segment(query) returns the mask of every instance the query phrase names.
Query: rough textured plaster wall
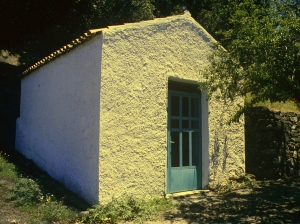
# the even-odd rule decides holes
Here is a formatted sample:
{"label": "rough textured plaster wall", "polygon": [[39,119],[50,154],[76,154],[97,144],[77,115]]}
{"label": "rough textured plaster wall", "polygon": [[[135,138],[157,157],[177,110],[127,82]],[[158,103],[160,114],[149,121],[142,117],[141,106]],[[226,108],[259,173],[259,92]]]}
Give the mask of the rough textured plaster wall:
{"label": "rough textured plaster wall", "polygon": [[[122,26],[112,27],[104,32],[102,62],[100,117],[100,181],[99,185],[100,193],[100,202],[104,203],[110,200],[113,196],[118,197],[126,193],[144,197],[155,195],[164,195],[166,190],[167,132],[167,87],[168,79],[187,81],[199,81],[199,72],[208,62],[206,58],[210,51],[210,42],[212,38],[188,15],[178,16]],[[208,126],[205,131],[209,129],[209,133],[204,133],[203,149],[207,155],[204,162],[203,181],[206,186],[210,180],[212,185],[221,183],[225,184],[226,178],[244,173],[244,139],[243,124],[236,124],[230,127],[225,125],[225,121],[229,114],[224,111],[224,103],[215,101],[209,103],[209,109]],[[215,159],[219,162],[206,161]],[[206,101],[203,105],[207,105]]]}
{"label": "rough textured plaster wall", "polygon": [[209,186],[213,188],[219,185],[225,185],[229,178],[237,178],[245,174],[245,162],[244,121],[244,117],[241,117],[239,123],[233,123],[229,126],[228,123],[233,114],[238,108],[238,104],[242,105],[244,103],[242,98],[233,102],[224,102],[213,98],[209,103],[209,130],[210,140],[209,138],[210,171]]}
{"label": "rough textured plaster wall", "polygon": [[92,40],[42,67],[23,79],[21,85],[22,90],[20,116],[17,122],[16,149],[32,160],[39,166],[46,171],[52,176],[66,185],[70,189],[84,198],[90,203],[98,203],[99,161],[99,107],[101,46],[101,35]]}

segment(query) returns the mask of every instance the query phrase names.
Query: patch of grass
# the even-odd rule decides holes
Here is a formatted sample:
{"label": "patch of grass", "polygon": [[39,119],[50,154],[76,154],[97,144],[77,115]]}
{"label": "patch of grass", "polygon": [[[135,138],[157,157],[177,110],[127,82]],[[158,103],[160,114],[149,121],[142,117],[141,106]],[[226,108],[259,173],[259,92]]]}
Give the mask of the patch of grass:
{"label": "patch of grass", "polygon": [[53,201],[51,201],[51,202],[40,205],[36,211],[36,212],[30,219],[30,223],[39,223],[43,222],[48,223],[53,223],[57,222],[62,223],[75,223],[78,218],[78,212],[75,210],[73,210],[66,206],[61,202]]}
{"label": "patch of grass", "polygon": [[18,173],[16,166],[8,161],[9,154],[5,153],[7,152],[0,151],[0,175],[4,177],[14,179],[18,177]]}
{"label": "patch of grass", "polygon": [[[32,161],[27,159],[22,155],[18,152],[12,151],[11,156],[7,156],[5,166],[13,165],[14,169],[11,169],[12,173],[15,178],[25,178],[34,180],[35,183],[39,185],[42,194],[45,199],[47,195],[52,195],[59,201],[63,200],[64,204],[69,205],[77,209],[82,210],[86,210],[91,206],[87,202],[76,195],[69,190],[65,188],[62,184],[55,180],[46,173],[37,167]],[[1,161],[1,154],[0,159]]]}
{"label": "patch of grass", "polygon": [[32,179],[24,178],[18,178],[16,184],[12,187],[11,188],[7,197],[7,199],[14,201],[18,206],[22,206],[26,205],[40,203],[43,198],[43,196],[40,189],[38,184],[34,181]]}
{"label": "patch of grass", "polygon": [[[155,198],[148,200],[127,196],[113,200],[109,203],[105,205],[96,205],[91,207],[83,200],[71,192],[44,172],[39,169],[34,163],[18,153],[11,151],[10,156],[2,151],[0,154],[0,187],[0,195],[3,194],[3,199],[7,198],[10,200],[6,202],[12,205],[9,209],[16,209],[26,215],[26,218],[22,217],[30,224],[57,223],[65,224],[70,223],[115,223],[122,220],[127,221],[143,222],[145,220],[152,220],[156,218],[159,213],[173,208],[173,204],[168,200],[161,198]],[[80,211],[90,210],[85,217],[79,217]]]}
{"label": "patch of grass", "polygon": [[85,217],[84,222],[92,224],[97,223],[116,223],[121,220],[126,221],[133,221],[141,223],[146,220],[153,220],[157,216],[159,212],[165,211],[173,208],[173,204],[168,200],[160,198],[155,198],[148,200],[146,200],[127,195],[123,197],[116,199],[114,198],[112,201],[105,205],[98,205],[94,206],[89,210],[89,214]]}
{"label": "patch of grass", "polygon": [[[17,153],[11,152],[11,157],[7,153],[1,152],[0,155],[0,187],[1,185],[0,192],[3,196],[1,200],[8,199],[7,203],[13,204],[12,208],[20,211],[24,214],[26,214],[26,220],[30,223],[78,223],[79,210],[78,210],[73,207],[82,207],[86,208],[90,206],[86,202],[75,195],[45,173],[39,169],[29,160]],[[68,198],[68,203],[65,203],[64,198]],[[6,208],[1,208],[4,213]]]}
{"label": "patch of grass", "polygon": [[276,102],[272,103],[269,101],[264,102],[260,102],[254,105],[257,106],[263,106],[267,107],[272,110],[276,111],[287,112],[293,112],[299,114],[300,114],[300,110],[298,104],[290,100],[291,101],[283,102]]}
{"label": "patch of grass", "polygon": [[[253,105],[256,106],[263,106],[269,108],[269,109],[274,111],[289,112],[293,112],[299,114],[300,114],[300,106],[299,102],[296,102],[292,100],[289,100],[285,102],[275,102],[271,103],[270,101],[260,102]],[[245,103],[250,102],[251,100],[251,95],[249,94],[247,94],[245,98]]]}

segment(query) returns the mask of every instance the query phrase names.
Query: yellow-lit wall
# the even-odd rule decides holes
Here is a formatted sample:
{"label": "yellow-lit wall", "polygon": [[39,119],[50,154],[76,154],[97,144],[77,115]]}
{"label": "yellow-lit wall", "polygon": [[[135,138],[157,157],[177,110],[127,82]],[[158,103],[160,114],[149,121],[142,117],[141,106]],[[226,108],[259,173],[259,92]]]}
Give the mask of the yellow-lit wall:
{"label": "yellow-lit wall", "polygon": [[[103,32],[102,62],[101,69],[100,108],[100,137],[99,141],[100,161],[99,199],[101,203],[107,202],[113,197],[117,197],[127,194],[143,197],[164,195],[166,191],[167,133],[167,101],[168,79],[187,81],[196,81],[200,79],[199,72],[208,62],[207,57],[211,52],[210,44],[213,40],[209,34],[187,14],[137,23],[111,27]],[[223,112],[225,107],[221,102],[209,102],[208,127],[203,135],[207,144],[206,155],[204,163],[203,183],[213,186],[226,182],[229,176],[238,176],[244,173],[244,131],[242,123],[227,127],[222,119],[228,117],[227,112]]]}

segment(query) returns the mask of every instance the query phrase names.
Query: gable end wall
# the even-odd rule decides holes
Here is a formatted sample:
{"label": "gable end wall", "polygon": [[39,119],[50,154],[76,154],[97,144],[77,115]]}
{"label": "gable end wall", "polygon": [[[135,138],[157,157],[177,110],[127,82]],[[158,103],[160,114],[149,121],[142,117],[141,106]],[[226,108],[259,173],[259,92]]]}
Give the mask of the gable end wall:
{"label": "gable end wall", "polygon": [[[148,21],[109,29],[104,32],[103,47],[103,59],[101,83],[100,124],[100,180],[99,185],[100,203],[108,202],[113,197],[117,197],[128,194],[144,197],[165,195],[166,191],[167,143],[167,101],[168,79],[186,82],[196,82],[200,80],[199,71],[209,63],[207,57],[211,51],[210,45],[213,40],[207,32],[189,16],[167,18],[163,20]],[[204,168],[202,177],[203,189],[209,184],[215,185],[225,183],[229,176],[237,176],[244,173],[244,136],[242,123],[229,127],[219,119],[228,118],[228,111],[224,113],[224,103],[215,101],[209,103],[209,108],[204,93],[202,97],[203,114],[203,164]]]}

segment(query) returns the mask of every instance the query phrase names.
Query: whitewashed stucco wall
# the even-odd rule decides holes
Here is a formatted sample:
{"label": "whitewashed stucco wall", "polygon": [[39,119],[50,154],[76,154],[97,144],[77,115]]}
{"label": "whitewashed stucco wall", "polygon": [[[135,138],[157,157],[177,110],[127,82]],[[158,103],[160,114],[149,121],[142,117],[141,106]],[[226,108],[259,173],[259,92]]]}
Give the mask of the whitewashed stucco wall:
{"label": "whitewashed stucco wall", "polygon": [[[206,59],[211,50],[212,37],[197,23],[188,14],[126,25],[110,27],[103,34],[103,59],[101,83],[100,124],[100,202],[108,202],[113,196],[118,197],[126,193],[144,197],[154,195],[164,195],[166,191],[167,143],[167,92],[169,79],[185,82],[195,82],[200,80],[199,71],[210,62]],[[210,184],[215,185],[224,183],[230,175],[242,175],[244,171],[244,141],[243,123],[228,126],[224,123],[220,123],[220,115],[225,107],[223,103],[215,101],[207,103],[204,93],[202,100],[203,116],[203,173],[202,177],[203,188]],[[226,137],[226,154],[222,153],[222,145]],[[218,156],[218,164],[210,162]],[[229,113],[225,111],[223,115],[228,119]],[[217,156],[215,146],[219,151]]]}
{"label": "whitewashed stucco wall", "polygon": [[21,86],[21,97],[20,116],[17,121],[16,149],[32,160],[39,166],[80,196],[84,198],[90,203],[94,203],[98,202],[99,156],[99,135],[100,81],[102,37],[98,36],[90,41],[78,47],[69,53],[36,70],[28,76],[22,79]]}

